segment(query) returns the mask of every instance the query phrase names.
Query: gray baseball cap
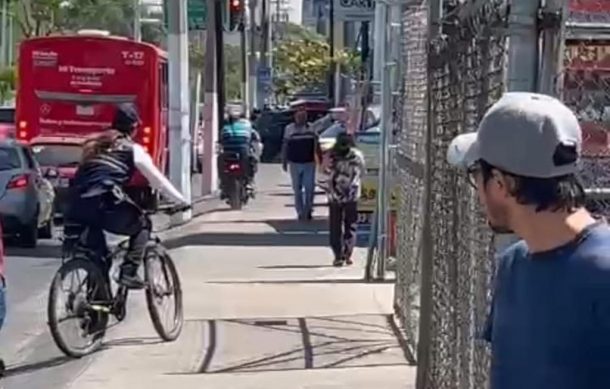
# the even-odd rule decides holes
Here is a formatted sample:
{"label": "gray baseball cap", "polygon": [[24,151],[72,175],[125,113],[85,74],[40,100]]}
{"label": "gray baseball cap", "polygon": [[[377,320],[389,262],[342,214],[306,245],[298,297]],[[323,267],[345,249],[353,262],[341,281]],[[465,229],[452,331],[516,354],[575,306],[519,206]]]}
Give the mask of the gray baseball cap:
{"label": "gray baseball cap", "polygon": [[579,169],[582,139],[580,126],[574,113],[560,101],[553,97],[539,94],[522,92],[512,92],[506,94],[487,111],[476,132],[463,134],[453,139],[447,151],[447,160],[451,165],[465,169],[482,160],[506,172],[525,177],[550,178],[576,173]]}

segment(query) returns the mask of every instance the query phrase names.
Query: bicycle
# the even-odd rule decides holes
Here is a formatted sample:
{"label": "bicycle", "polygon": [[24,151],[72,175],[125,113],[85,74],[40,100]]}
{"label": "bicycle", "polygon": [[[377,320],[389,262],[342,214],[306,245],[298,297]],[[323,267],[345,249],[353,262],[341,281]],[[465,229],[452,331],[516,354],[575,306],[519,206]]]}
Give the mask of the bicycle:
{"label": "bicycle", "polygon": [[[88,227],[77,237],[71,237],[77,239],[69,254],[62,256],[62,264],[56,273],[50,287],[47,311],[48,323],[53,340],[61,351],[69,357],[79,358],[97,351],[102,346],[102,341],[109,326],[109,318],[112,314],[118,321],[111,326],[117,325],[125,319],[127,312],[126,306],[129,289],[118,281],[118,276],[114,277],[117,287],[114,293],[109,273],[113,263],[119,263],[124,259],[128,246],[128,240],[124,240],[104,258],[96,259],[97,255],[84,246]],[[164,341],[175,341],[181,333],[184,320],[180,280],[174,263],[158,237],[151,233],[141,268],[144,270],[144,287],[148,310],[155,330]],[[63,282],[70,273],[85,271],[87,276],[78,282],[79,289],[85,286],[85,291],[69,291],[67,300],[62,304],[59,299]],[[81,346],[76,345],[61,331],[60,324],[71,319],[77,319],[79,338],[86,343]],[[169,322],[164,322],[158,302],[169,296],[174,298],[174,305]],[[143,215],[147,218],[150,225],[150,215],[161,212],[171,214],[186,211],[185,207],[165,207],[150,211],[143,211]],[[56,312],[58,307],[63,307],[71,314],[61,319]],[[160,264],[160,271],[156,271],[152,268],[155,263]],[[154,277],[160,274],[160,280]]]}

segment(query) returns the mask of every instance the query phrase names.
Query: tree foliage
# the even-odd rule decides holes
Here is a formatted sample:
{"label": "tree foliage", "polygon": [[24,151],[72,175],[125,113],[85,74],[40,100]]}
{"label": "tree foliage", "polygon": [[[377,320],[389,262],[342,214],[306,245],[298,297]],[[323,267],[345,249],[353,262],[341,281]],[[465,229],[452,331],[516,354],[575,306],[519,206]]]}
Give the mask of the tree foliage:
{"label": "tree foliage", "polygon": [[[228,100],[236,100],[241,98],[241,51],[239,46],[236,46],[225,44],[224,48],[225,76],[225,95]],[[191,44],[190,47],[189,60],[191,67],[193,73],[204,71],[205,67],[205,53],[201,45],[195,44]]]}
{"label": "tree foliage", "polygon": [[14,67],[0,68],[0,102],[4,103],[9,100],[13,97],[13,92],[15,88],[17,79],[16,76],[16,71]]}
{"label": "tree foliage", "polygon": [[326,82],[332,62],[342,69],[344,73],[354,74],[360,70],[359,56],[355,53],[345,50],[335,50],[334,58],[331,58],[330,49],[325,37],[301,26],[288,23],[284,29],[280,43],[276,47],[274,52],[275,68],[275,76],[274,83],[276,95],[281,99],[286,96],[303,89],[320,87]]}
{"label": "tree foliage", "polygon": [[[116,35],[123,36],[133,36],[133,28],[134,12],[133,1],[129,0],[20,0],[12,2],[12,6],[23,35],[27,38],[37,36],[43,36],[58,33],[74,32],[83,29],[96,29],[107,30]],[[162,27],[158,25],[142,25],[142,32],[143,40],[153,43],[159,43],[163,35]]]}

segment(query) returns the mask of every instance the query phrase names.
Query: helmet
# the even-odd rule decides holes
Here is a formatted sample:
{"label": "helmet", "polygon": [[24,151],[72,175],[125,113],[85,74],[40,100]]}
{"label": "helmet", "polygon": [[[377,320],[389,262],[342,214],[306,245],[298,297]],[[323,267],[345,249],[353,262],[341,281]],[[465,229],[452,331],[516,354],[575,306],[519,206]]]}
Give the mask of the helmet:
{"label": "helmet", "polygon": [[129,135],[135,130],[135,128],[141,121],[137,110],[133,104],[123,103],[118,106],[112,124],[112,128],[122,133]]}
{"label": "helmet", "polygon": [[236,122],[240,119],[238,115],[236,115],[232,112],[229,111],[225,113],[225,124],[231,125]]}

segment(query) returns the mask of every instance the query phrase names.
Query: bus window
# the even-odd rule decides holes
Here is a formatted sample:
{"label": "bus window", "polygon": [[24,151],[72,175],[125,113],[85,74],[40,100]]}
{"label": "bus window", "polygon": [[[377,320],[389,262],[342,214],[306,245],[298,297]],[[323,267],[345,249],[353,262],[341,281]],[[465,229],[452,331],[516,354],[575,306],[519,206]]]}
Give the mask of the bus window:
{"label": "bus window", "polygon": [[160,64],[160,78],[159,82],[160,94],[161,98],[160,100],[162,109],[167,109],[168,107],[168,64],[165,62]]}

